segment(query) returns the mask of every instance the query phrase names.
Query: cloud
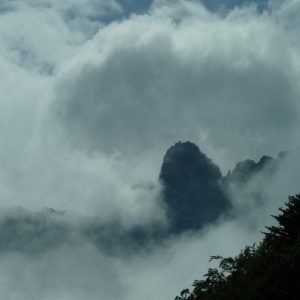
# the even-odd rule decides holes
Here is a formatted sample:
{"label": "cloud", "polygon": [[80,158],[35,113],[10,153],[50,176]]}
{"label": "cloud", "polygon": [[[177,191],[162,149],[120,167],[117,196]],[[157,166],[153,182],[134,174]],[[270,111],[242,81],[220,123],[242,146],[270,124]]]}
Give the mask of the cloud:
{"label": "cloud", "polygon": [[17,0],[7,1],[9,0],[3,0],[2,3],[2,9],[4,12],[11,11],[28,9],[47,11],[52,11],[57,13],[63,17],[67,22],[73,19],[81,19],[85,18],[91,21],[99,21],[100,18],[108,14],[117,14],[122,13],[122,7],[117,1],[113,0],[106,1],[100,0],[68,0],[63,2],[56,0],[52,1],[48,0],[43,0],[39,1],[35,0],[27,0],[23,1]]}
{"label": "cloud", "polygon": [[1,27],[0,34],[0,39],[2,44],[1,51],[3,56],[24,68],[31,69],[44,73],[52,73],[57,66],[59,64],[75,53],[77,48],[94,34],[104,23],[105,19],[108,15],[119,16],[122,12],[122,7],[115,1],[88,0],[82,1],[50,1],[46,0],[40,1],[31,0],[21,1],[16,0],[10,1],[1,1],[0,13],[1,11],[0,20]]}
{"label": "cloud", "polygon": [[226,18],[210,15],[199,5],[178,0],[173,6],[154,7],[150,16],[138,16],[121,23],[116,23],[101,29],[88,46],[84,48],[70,64],[65,66],[58,77],[52,109],[71,143],[79,148],[98,149],[109,152],[115,149],[122,152],[137,150],[136,144],[142,150],[157,147],[167,140],[169,144],[178,139],[191,139],[202,145],[202,139],[206,139],[204,145],[210,143],[212,147],[223,151],[229,156],[232,163],[242,156],[259,155],[264,152],[277,152],[293,143],[291,133],[298,124],[298,98],[297,73],[293,66],[296,53],[284,35],[281,27],[268,15],[258,15],[250,9],[236,10],[228,14]]}
{"label": "cloud", "polygon": [[[137,252],[133,255],[124,257],[116,257],[109,253],[101,252],[92,244],[80,238],[68,240],[54,248],[49,247],[47,252],[35,255],[18,251],[1,252],[0,259],[1,265],[0,276],[2,285],[1,296],[6,298],[27,300],[28,299],[80,299],[88,295],[91,300],[101,297],[108,299],[140,299],[143,295],[144,299],[152,299],[155,294],[160,299],[172,298],[182,286],[189,284],[203,272],[205,272],[208,265],[207,261],[209,256],[216,253],[226,255],[238,250],[244,243],[257,239],[256,235],[233,222],[228,222],[217,228],[210,228],[206,233],[187,236],[170,240],[163,244],[157,245],[154,251]],[[235,234],[228,236],[228,231]]]}
{"label": "cloud", "polygon": [[[165,224],[165,216],[159,197],[161,187],[157,181],[162,159],[167,148],[179,140],[192,140],[226,172],[238,161],[249,157],[257,160],[263,154],[277,155],[278,151],[300,147],[297,137],[299,126],[299,50],[298,27],[299,1],[293,0],[274,6],[260,14],[252,7],[237,8],[224,14],[208,12],[201,4],[189,1],[156,1],[147,13],[122,19],[122,8],[116,2],[74,1],[2,1],[0,20],[0,69],[2,73],[0,105],[0,185],[1,209],[6,217],[4,207],[22,206],[34,212],[45,206],[67,211],[72,221],[70,226],[81,229],[86,219],[96,220],[101,226],[116,222],[126,231],[137,225]],[[37,256],[20,251],[0,254],[1,268],[0,274],[1,296],[6,299],[81,299],[89,294],[89,299],[112,299],[169,298],[206,271],[208,257],[215,254],[228,255],[236,253],[244,245],[260,239],[259,231],[272,220],[268,216],[280,206],[288,194],[297,192],[299,156],[287,159],[266,188],[266,201],[263,207],[254,206],[249,215],[242,214],[234,221],[223,221],[201,233],[169,239],[163,244],[130,257],[121,258],[100,250],[92,243],[77,236]],[[120,18],[108,24],[103,21],[111,14],[121,14]]]}
{"label": "cloud", "polygon": [[14,254],[1,255],[0,260],[2,264],[3,268],[0,273],[1,283],[1,296],[5,298],[16,300],[42,299],[58,299],[62,300],[69,299],[82,299],[88,295],[90,299],[98,299],[99,296],[108,299],[115,299],[119,298],[124,294],[122,286],[116,272],[117,262],[112,260],[96,251],[92,246],[84,245],[85,246],[74,247],[72,251],[70,247],[63,247],[52,252],[46,255],[35,258],[22,254]]}
{"label": "cloud", "polygon": [[66,25],[66,24],[54,10],[39,10],[28,6],[23,9],[19,8],[8,12],[0,17],[1,31],[0,29],[1,51],[1,56],[7,60],[21,67],[30,71],[36,71],[43,74],[51,74],[54,70],[58,63],[74,53],[74,50],[83,38],[80,34],[72,32]]}

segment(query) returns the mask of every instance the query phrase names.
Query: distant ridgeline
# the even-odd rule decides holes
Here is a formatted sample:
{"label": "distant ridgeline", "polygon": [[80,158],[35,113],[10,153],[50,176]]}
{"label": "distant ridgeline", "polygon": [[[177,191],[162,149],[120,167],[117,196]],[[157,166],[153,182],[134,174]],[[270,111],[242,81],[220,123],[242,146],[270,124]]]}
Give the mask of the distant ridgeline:
{"label": "distant ridgeline", "polygon": [[274,172],[280,160],[284,156],[284,152],[280,154],[278,159],[274,159],[268,156],[263,156],[258,162],[248,159],[237,164],[233,171],[223,177],[218,166],[210,159],[194,144],[190,142],[178,142],[167,150],[164,158],[159,177],[161,183],[163,187],[162,196],[163,200],[166,204],[167,212],[170,222],[170,232],[175,233],[182,232],[188,230],[197,230],[215,221],[221,216],[227,217],[231,211],[232,205],[230,199],[230,190],[232,186],[237,186],[241,187],[247,184],[257,175],[262,174],[266,177],[271,176]]}
{"label": "distant ridgeline", "polygon": [[[284,154],[280,155],[278,159],[264,156],[256,163],[252,160],[246,160],[238,163],[232,172],[223,177],[218,166],[203,153],[199,149],[196,145],[190,142],[179,142],[168,149],[164,157],[159,176],[159,180],[162,186],[161,199],[164,204],[169,222],[169,227],[158,224],[148,226],[136,226],[130,229],[125,229],[118,223],[104,224],[96,218],[82,222],[81,227],[75,226],[66,221],[65,213],[51,209],[46,209],[40,212],[33,213],[25,209],[16,209],[7,214],[0,215],[0,251],[19,251],[33,254],[47,251],[69,241],[75,236],[93,243],[103,251],[120,255],[128,251],[133,253],[137,250],[173,235],[179,234],[188,231],[200,230],[206,226],[215,222],[221,217],[226,218],[234,218],[234,206],[231,200],[232,198],[231,191],[237,187],[242,191],[252,179],[261,174],[266,178],[273,173]],[[258,199],[262,192],[258,189],[254,195]]]}

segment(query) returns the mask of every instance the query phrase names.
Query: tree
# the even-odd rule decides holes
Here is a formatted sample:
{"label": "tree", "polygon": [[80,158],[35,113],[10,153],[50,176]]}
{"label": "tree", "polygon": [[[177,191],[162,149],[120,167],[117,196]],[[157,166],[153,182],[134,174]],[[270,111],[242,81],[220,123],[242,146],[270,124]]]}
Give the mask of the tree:
{"label": "tree", "polygon": [[299,283],[300,281],[300,194],[290,197],[286,204],[286,208],[279,208],[280,214],[273,217],[280,223],[276,226],[265,227],[269,230],[265,234],[263,241],[258,245],[248,246],[243,249],[238,256],[223,258],[219,256],[213,256],[210,260],[220,260],[218,268],[210,268],[202,280],[196,280],[193,284],[194,288],[192,292],[188,290],[184,290],[180,297],[174,299],[181,300],[185,299],[190,300],[252,300],[281,299],[298,300],[300,293]]}

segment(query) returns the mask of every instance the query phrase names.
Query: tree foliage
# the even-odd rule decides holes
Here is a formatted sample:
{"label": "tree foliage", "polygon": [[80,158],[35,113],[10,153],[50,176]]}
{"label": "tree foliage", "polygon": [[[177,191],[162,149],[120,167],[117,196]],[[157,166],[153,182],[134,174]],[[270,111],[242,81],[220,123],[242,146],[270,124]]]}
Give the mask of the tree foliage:
{"label": "tree foliage", "polygon": [[238,256],[225,258],[218,256],[211,257],[212,260],[219,260],[219,264],[218,268],[209,268],[203,279],[194,281],[193,286],[194,288],[192,292],[186,289],[178,296],[174,299],[180,300],[247,300],[286,299],[293,300],[300,299],[300,289],[299,285],[300,281],[300,194],[289,198],[285,208],[279,208],[280,214],[274,217],[277,221],[279,225],[267,227],[267,232],[264,233],[264,238],[259,245],[248,246],[243,249]]}

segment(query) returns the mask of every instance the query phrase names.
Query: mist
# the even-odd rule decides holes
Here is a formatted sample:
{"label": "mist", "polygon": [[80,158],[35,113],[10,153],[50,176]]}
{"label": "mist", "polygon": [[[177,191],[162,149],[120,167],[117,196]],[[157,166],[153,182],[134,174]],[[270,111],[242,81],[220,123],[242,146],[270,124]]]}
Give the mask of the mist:
{"label": "mist", "polygon": [[[274,223],[272,216],[291,194],[299,193],[299,87],[300,57],[299,28],[300,0],[271,1],[263,8],[250,1],[230,8],[223,5],[208,8],[200,1],[154,1],[151,5],[128,12],[134,1],[84,1],[9,1],[3,0],[0,5],[0,70],[3,75],[0,84],[0,209],[0,297],[11,300],[58,299],[173,299],[180,290],[202,276],[210,265],[208,261],[211,255],[236,255],[243,246],[261,241],[264,226]],[[178,141],[192,141],[219,166],[224,177],[239,161],[250,158],[257,161],[264,155],[275,157],[283,150],[290,151],[272,175],[261,172],[244,185],[231,190],[230,199],[234,214],[230,217],[222,217],[198,231],[189,231],[159,240],[151,240],[142,247],[133,247],[127,234],[138,227],[151,233],[158,228],[167,229],[169,225],[163,200],[159,173],[166,150]],[[90,228],[100,230],[100,236],[86,234]],[[254,200],[258,192],[262,201]]]}

